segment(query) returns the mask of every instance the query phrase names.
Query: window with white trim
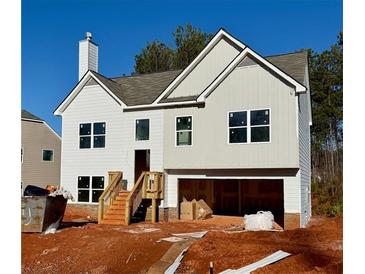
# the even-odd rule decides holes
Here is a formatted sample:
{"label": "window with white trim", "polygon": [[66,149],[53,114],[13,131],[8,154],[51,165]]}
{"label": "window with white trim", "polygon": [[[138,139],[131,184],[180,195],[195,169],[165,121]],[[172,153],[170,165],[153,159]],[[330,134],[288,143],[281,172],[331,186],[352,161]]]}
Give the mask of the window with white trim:
{"label": "window with white trim", "polygon": [[[104,177],[102,176],[79,176],[78,179],[78,202],[88,202],[97,203],[104,189]],[[91,185],[90,183],[91,180]]]}
{"label": "window with white trim", "polygon": [[105,146],[106,122],[97,122],[95,123],[84,123],[80,124],[79,129],[79,148],[81,149],[85,149],[93,147],[94,148],[104,148]]}
{"label": "window with white trim", "polygon": [[149,140],[149,128],[150,120],[148,119],[138,119],[136,120],[135,131],[135,140],[138,141]]}
{"label": "window with white trim", "polygon": [[48,161],[52,162],[53,160],[54,155],[54,151],[53,150],[43,149],[42,150],[42,160],[44,161]]}
{"label": "window with white trim", "polygon": [[176,117],[176,146],[188,146],[192,145],[192,116],[185,116],[181,117]]}
{"label": "window with white trim", "polygon": [[252,143],[257,142],[269,142],[270,140],[270,110],[268,109],[263,109],[261,110],[254,110],[250,111],[250,125],[251,133],[250,131],[251,141]]}
{"label": "window with white trim", "polygon": [[230,144],[239,143],[253,143],[270,142],[270,109],[260,109],[262,110],[238,111],[232,111],[228,113],[228,141]]}
{"label": "window with white trim", "polygon": [[247,143],[247,111],[238,111],[234,112],[229,112],[229,119],[228,124],[229,122],[229,143]]}

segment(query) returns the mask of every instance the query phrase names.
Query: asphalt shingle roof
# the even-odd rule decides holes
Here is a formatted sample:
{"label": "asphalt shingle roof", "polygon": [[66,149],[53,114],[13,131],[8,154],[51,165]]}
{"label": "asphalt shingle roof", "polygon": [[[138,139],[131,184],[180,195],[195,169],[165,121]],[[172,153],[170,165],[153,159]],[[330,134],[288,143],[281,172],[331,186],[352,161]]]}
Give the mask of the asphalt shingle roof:
{"label": "asphalt shingle roof", "polygon": [[[93,71],[93,72],[100,81],[123,102],[128,106],[132,106],[150,104],[156,99],[175,78],[180,74],[182,70],[173,70],[175,71],[170,71],[127,76],[111,78],[108,78],[100,74]],[[270,62],[289,75],[302,84],[304,84],[305,68],[307,64],[307,52],[305,51],[272,56],[264,57]],[[197,96],[188,96],[190,97],[185,97],[170,99],[163,99],[162,102],[183,101],[196,99]]]}
{"label": "asphalt shingle roof", "polygon": [[28,119],[30,119],[39,121],[43,121],[44,120],[27,111],[23,109],[21,111],[21,118]]}

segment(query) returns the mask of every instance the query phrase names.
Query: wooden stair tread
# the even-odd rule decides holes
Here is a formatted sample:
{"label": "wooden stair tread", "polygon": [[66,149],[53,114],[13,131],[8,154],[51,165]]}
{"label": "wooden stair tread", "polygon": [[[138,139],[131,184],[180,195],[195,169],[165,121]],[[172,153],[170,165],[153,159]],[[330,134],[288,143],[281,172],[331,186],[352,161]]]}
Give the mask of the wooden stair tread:
{"label": "wooden stair tread", "polygon": [[125,204],[113,204],[109,206],[108,211],[109,209],[112,210],[125,210],[126,206]]}
{"label": "wooden stair tread", "polygon": [[115,225],[126,225],[124,219],[123,221],[119,220],[108,220],[104,219],[102,220],[101,220],[100,224]]}
{"label": "wooden stair tread", "polygon": [[107,214],[104,216],[104,220],[123,220],[124,222],[125,218],[125,215],[113,215]]}

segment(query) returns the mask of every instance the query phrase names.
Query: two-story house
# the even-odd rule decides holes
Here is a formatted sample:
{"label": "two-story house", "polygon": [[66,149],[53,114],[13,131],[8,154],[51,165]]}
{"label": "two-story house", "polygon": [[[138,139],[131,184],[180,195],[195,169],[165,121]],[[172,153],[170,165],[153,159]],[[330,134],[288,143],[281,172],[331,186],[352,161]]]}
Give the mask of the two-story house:
{"label": "two-story house", "polygon": [[29,112],[23,109],[21,112],[21,175],[22,193],[27,185],[33,185],[45,188],[49,185],[59,186],[60,182],[61,150],[61,138],[44,120]]}
{"label": "two-story house", "polygon": [[108,171],[121,170],[130,190],[142,170],[160,171],[165,174],[165,196],[160,208],[171,218],[178,217],[179,205],[183,198],[192,199],[204,199],[216,214],[243,216],[248,213],[255,213],[259,210],[271,210],[277,222],[285,227],[305,227],[311,215],[310,182],[310,136],[311,112],[307,53],[303,51],[267,57],[263,57],[221,28],[193,62],[183,70],[109,78],[98,73],[98,46],[93,42],[90,33],[79,45],[79,81],[53,114],[62,116],[62,148],[61,185],[72,192],[78,204],[95,204],[106,186]]}

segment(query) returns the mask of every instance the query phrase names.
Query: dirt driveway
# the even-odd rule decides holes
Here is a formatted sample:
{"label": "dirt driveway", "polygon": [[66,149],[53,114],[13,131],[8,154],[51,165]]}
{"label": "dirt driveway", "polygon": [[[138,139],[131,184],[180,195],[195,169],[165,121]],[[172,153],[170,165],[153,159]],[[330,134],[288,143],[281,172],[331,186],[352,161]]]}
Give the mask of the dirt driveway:
{"label": "dirt driveway", "polygon": [[71,224],[66,223],[59,233],[46,235],[31,233],[22,233],[22,273],[145,273],[148,268],[162,257],[172,244],[167,242],[156,243],[157,239],[176,233],[209,230],[204,238],[195,242],[189,249],[177,273],[207,273],[210,260],[214,263],[214,273],[218,272],[228,268],[238,268],[258,260],[280,249],[293,255],[281,261],[257,271],[254,273],[342,273],[342,218],[331,219],[325,218],[313,218],[309,228],[292,230],[283,232],[256,232],[226,233],[226,229],[241,223],[242,218],[222,217],[217,216],[209,220],[189,222],[184,221],[153,224],[144,223],[136,224],[127,227],[99,225],[93,223],[77,226],[66,227]]}

